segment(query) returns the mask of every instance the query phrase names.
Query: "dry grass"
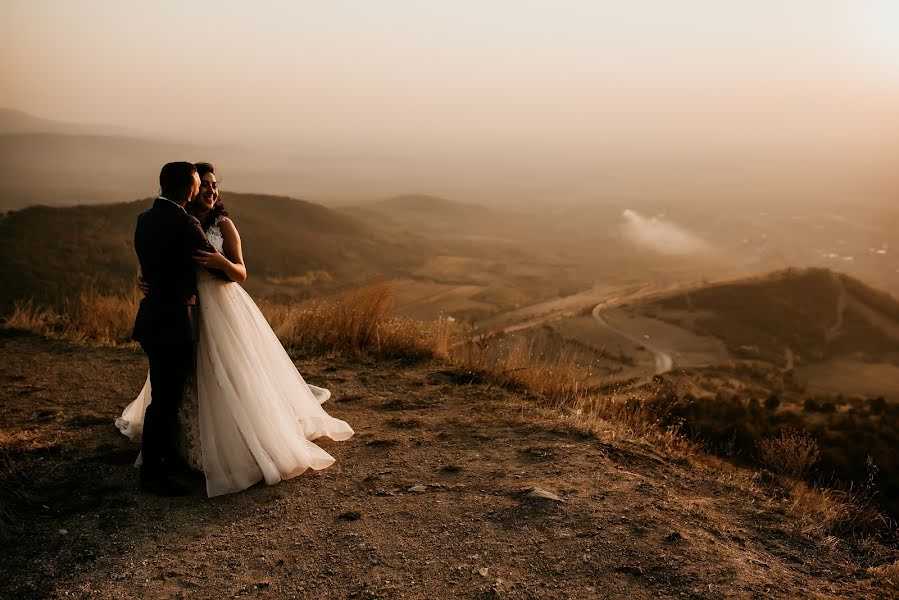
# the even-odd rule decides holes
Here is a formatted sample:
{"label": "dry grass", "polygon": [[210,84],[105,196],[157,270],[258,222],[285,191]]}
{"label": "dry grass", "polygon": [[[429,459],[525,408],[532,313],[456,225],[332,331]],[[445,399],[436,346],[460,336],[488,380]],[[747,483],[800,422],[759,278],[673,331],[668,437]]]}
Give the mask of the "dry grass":
{"label": "dry grass", "polygon": [[59,330],[63,317],[51,309],[37,306],[31,300],[16,303],[11,313],[4,318],[4,328],[13,329],[33,332],[42,335],[52,336],[54,332]]}
{"label": "dry grass", "polygon": [[426,323],[392,315],[395,299],[393,290],[388,285],[378,284],[347,294],[335,300],[310,302],[304,305],[263,305],[262,310],[276,334],[285,346],[304,354],[330,353],[390,357],[417,358],[444,356],[449,345],[450,328],[447,320],[441,319],[433,323]]}
{"label": "dry grass", "polygon": [[454,364],[478,376],[506,386],[528,391],[538,396],[552,407],[574,406],[588,397],[587,382],[591,375],[574,362],[570,356],[563,353],[556,360],[548,360],[536,354],[533,347],[520,338],[508,345],[499,343],[494,333],[470,332],[463,342],[453,347],[449,357]]}
{"label": "dry grass", "polygon": [[891,529],[893,524],[876,506],[868,490],[838,490],[807,483],[812,469],[818,461],[820,455],[817,442],[806,433],[797,431],[784,431],[778,437],[761,441],[758,445],[758,454],[761,462],[780,477],[776,479],[775,495],[780,495],[788,511],[799,518],[797,525],[798,532],[806,537],[828,543],[835,543],[836,537],[846,537],[873,534]]}
{"label": "dry grass", "polygon": [[587,384],[593,376],[590,369],[578,363],[572,354],[562,353],[550,361],[534,351],[534,346],[517,337],[510,345],[491,333],[469,331],[462,341],[451,348],[449,360],[473,379],[478,379],[528,394],[537,400],[542,408],[554,410],[573,427],[605,439],[626,439],[633,442],[650,444],[678,455],[692,454],[697,451],[696,445],[679,434],[677,426],[665,426],[660,417],[659,406],[653,399],[634,394],[624,398],[612,398]]}
{"label": "dry grass", "polygon": [[799,518],[799,532],[808,538],[826,542],[833,540],[834,536],[838,538],[857,537],[884,532],[892,529],[892,523],[864,494],[823,488],[794,480],[786,484],[787,496],[785,500],[788,511]]}
{"label": "dry grass", "polygon": [[66,302],[62,312],[57,312],[51,309],[37,306],[31,301],[17,303],[12,311],[6,318],[3,324],[4,328],[25,330],[49,337],[81,342],[89,341],[104,344],[123,344],[129,342],[140,298],[136,290],[127,295],[105,295],[92,290],[82,292],[73,299]]}
{"label": "dry grass", "polygon": [[881,579],[891,585],[899,587],[899,560],[890,564],[869,568],[868,571],[871,575]]}
{"label": "dry grass", "polygon": [[[311,302],[301,306],[281,304],[262,304],[261,309],[284,345],[299,352],[310,354],[327,353],[400,357],[439,357],[447,355],[450,336],[450,324],[446,319],[425,323],[393,315],[394,297],[392,289],[385,285],[375,285],[345,295],[335,300]],[[103,344],[123,344],[129,342],[140,298],[137,290],[127,295],[106,295],[87,290],[66,303],[62,312],[39,306],[30,301],[17,303],[2,325],[6,328],[24,330],[49,337],[79,342],[95,342]]]}
{"label": "dry grass", "polygon": [[761,440],[757,445],[759,459],[772,471],[781,475],[794,479],[802,479],[806,477],[818,461],[820,454],[817,442],[805,433],[797,431],[784,431],[776,438]]}

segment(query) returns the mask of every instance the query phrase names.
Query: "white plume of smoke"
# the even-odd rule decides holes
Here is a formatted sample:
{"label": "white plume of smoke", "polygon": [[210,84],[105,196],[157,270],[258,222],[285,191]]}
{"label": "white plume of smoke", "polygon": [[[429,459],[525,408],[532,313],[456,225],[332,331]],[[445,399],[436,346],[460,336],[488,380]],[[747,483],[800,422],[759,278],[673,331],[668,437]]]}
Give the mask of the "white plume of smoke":
{"label": "white plume of smoke", "polygon": [[624,221],[621,225],[622,236],[637,245],[667,255],[684,256],[705,253],[711,250],[711,246],[703,239],[697,235],[678,225],[661,219],[657,217],[646,217],[631,209],[625,209],[622,214]]}

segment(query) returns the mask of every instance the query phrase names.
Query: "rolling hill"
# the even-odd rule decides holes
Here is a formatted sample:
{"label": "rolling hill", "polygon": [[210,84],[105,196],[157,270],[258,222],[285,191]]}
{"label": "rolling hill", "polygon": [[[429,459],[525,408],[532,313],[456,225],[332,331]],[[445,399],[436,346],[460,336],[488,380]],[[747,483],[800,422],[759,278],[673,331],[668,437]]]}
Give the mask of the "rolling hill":
{"label": "rolling hill", "polygon": [[780,364],[787,352],[793,353],[796,362],[812,363],[842,356],[859,355],[878,357],[896,353],[899,360],[899,302],[889,294],[873,288],[853,277],[825,269],[814,268],[779,271],[768,275],[713,284],[666,294],[639,304],[637,309],[701,334],[720,338],[735,355],[749,358],[756,357]]}
{"label": "rolling hill", "polygon": [[[427,256],[420,241],[384,235],[358,220],[316,204],[284,197],[243,194],[223,192],[223,199],[241,234],[250,275],[247,286],[251,293],[268,296],[308,297],[314,287],[319,291],[380,277],[393,276],[417,265]],[[132,238],[137,215],[149,207],[153,200],[146,199],[133,202],[93,206],[57,207],[37,206],[0,216],[0,276],[5,283],[0,298],[0,310],[7,311],[17,299],[29,299],[58,306],[81,289],[91,287],[101,291],[115,291],[129,288],[133,282],[136,266]]]}

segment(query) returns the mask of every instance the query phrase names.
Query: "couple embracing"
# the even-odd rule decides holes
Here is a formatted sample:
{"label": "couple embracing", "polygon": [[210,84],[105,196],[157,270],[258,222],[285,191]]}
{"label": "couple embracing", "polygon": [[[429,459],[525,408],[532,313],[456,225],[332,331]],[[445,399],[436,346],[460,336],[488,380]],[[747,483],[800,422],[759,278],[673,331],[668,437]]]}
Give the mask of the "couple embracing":
{"label": "couple embracing", "polygon": [[332,456],[311,441],[321,436],[343,441],[354,434],[349,424],[328,415],[320,405],[330,397],[330,391],[306,384],[257,306],[239,284],[247,277],[239,233],[220,203],[214,166],[209,163],[170,162],[160,172],[161,195],[138,220],[134,239],[144,294],[135,322],[133,337],[142,347],[149,359],[149,374],[144,388],[115,423],[128,438],[141,441],[141,490],[167,496],[187,494],[182,476],[191,471],[203,472],[208,497],[240,491],[263,479],[268,485],[298,475],[308,469],[323,469],[335,462]]}

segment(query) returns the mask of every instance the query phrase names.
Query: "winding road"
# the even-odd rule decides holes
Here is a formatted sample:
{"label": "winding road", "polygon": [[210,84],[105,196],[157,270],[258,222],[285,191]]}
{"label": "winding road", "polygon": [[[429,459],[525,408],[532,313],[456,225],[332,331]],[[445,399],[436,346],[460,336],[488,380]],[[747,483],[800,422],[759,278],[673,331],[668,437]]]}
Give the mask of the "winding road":
{"label": "winding road", "polygon": [[598,325],[618,335],[639,346],[646,348],[649,352],[653,354],[655,366],[655,375],[663,374],[672,370],[674,366],[674,361],[672,355],[647,343],[646,339],[637,336],[610,325],[603,317],[600,313],[605,303],[597,305],[593,310],[592,315]]}

